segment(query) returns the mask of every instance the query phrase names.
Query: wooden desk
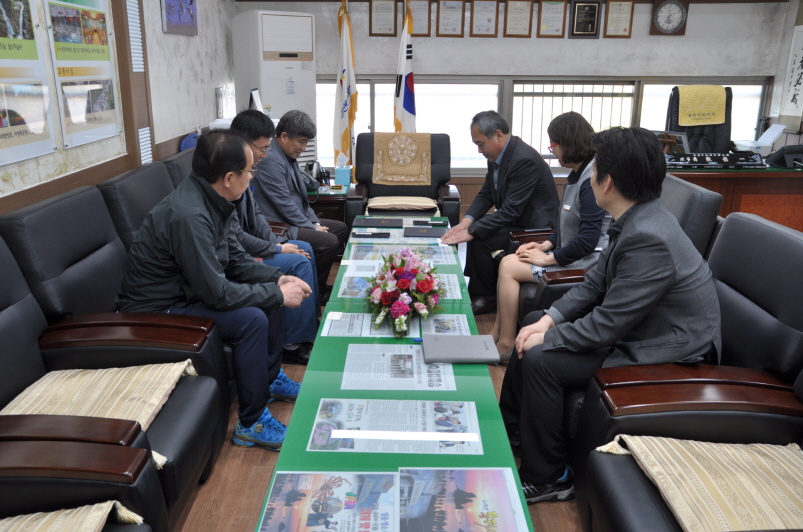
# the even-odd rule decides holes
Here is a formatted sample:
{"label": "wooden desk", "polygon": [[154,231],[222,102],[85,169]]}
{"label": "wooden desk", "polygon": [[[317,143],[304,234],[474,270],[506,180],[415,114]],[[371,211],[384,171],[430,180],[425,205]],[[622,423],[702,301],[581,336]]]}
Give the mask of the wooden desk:
{"label": "wooden desk", "polygon": [[318,218],[329,219],[339,221],[345,223],[346,197],[347,197],[348,187],[344,187],[341,191],[333,191],[319,192],[316,199],[316,192],[308,193],[308,199],[315,213]]}
{"label": "wooden desk", "polygon": [[731,212],[746,212],[759,215],[767,219],[803,232],[803,170],[770,168],[755,170],[696,170],[692,171],[668,170],[671,174],[712,191],[722,194],[723,203],[719,214],[724,217]]}

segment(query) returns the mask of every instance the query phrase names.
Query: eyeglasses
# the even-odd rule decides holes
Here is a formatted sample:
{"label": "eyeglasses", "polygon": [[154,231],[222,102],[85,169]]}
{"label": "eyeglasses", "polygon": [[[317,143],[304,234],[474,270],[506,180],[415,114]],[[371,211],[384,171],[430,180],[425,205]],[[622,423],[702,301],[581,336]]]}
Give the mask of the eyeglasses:
{"label": "eyeglasses", "polygon": [[557,146],[559,146],[559,143],[554,142],[548,146],[548,151],[549,149],[550,153],[554,153],[554,148]]}
{"label": "eyeglasses", "polygon": [[250,143],[251,146],[262,154],[265,155],[267,152],[269,148],[269,146],[263,147],[265,148],[261,148],[253,143]]}
{"label": "eyeglasses", "polygon": [[243,170],[243,172],[247,172],[251,174],[251,176],[254,176],[257,170],[256,167],[253,167],[250,169]]}

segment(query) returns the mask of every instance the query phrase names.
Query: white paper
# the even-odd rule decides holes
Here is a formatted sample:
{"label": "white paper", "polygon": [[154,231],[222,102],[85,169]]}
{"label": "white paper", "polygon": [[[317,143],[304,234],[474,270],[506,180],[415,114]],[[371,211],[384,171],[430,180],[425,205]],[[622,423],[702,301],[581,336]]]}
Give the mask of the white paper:
{"label": "white paper", "polygon": [[565,1],[542,1],[539,7],[542,11],[540,18],[540,36],[559,36],[563,34],[565,22]]}
{"label": "white paper", "polygon": [[457,274],[439,274],[440,282],[439,288],[443,288],[446,292],[441,297],[441,299],[462,299],[462,293],[461,293],[459,280]]}
{"label": "white paper", "polygon": [[425,364],[423,357],[423,353],[420,345],[383,344],[350,344],[348,350],[341,385],[342,390],[407,390],[456,391],[456,386],[452,364]]}
{"label": "white paper", "polygon": [[369,282],[370,278],[374,277],[379,270],[381,263],[377,261],[350,260],[340,286],[338,297],[345,298],[360,298],[368,296],[366,290],[369,286]]}
{"label": "white paper", "polygon": [[632,2],[620,2],[612,1],[607,4],[608,13],[606,33],[610,36],[628,36],[631,28]]}
{"label": "white paper", "polygon": [[[381,265],[383,258],[395,252],[401,248],[397,245],[365,244],[352,244],[351,253],[349,260],[376,261]],[[448,246],[433,246],[406,246],[415,251],[421,253],[424,260],[430,264],[435,266],[442,265],[457,265],[457,258],[452,248]]]}
{"label": "white paper", "polygon": [[313,425],[307,447],[309,451],[424,454],[461,454],[482,455],[483,451],[475,403],[459,401],[383,400],[361,399],[324,399],[320,401],[318,414]]}
{"label": "white paper", "polygon": [[421,335],[426,334],[461,335],[470,335],[471,333],[466,315],[460,314],[436,314],[429,316],[427,320],[422,320],[421,327]]}
{"label": "white paper", "polygon": [[780,114],[799,118],[803,113],[803,75],[803,26],[796,26],[793,34],[792,43],[784,79],[783,91]]}
{"label": "white paper", "polygon": [[[388,317],[384,318],[379,328],[375,328],[372,313],[360,313],[334,312],[329,314],[323,324],[321,335],[337,337],[371,337],[375,338],[386,337],[391,338],[395,336],[390,326]],[[421,332],[418,315],[414,315],[408,324],[409,331],[408,338],[420,338]]]}

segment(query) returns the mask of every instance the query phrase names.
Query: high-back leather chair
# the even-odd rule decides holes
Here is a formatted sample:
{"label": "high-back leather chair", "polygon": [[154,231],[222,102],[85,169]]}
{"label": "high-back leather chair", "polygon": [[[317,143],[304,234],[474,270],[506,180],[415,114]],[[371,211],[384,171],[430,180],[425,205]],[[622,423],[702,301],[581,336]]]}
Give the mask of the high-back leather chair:
{"label": "high-back leather chair", "polygon": [[[356,192],[347,199],[347,222],[350,226],[355,215],[366,214],[366,205],[368,200],[375,197],[390,196],[415,196],[429,198],[436,202],[442,216],[448,217],[452,226],[459,224],[460,199],[456,187],[447,185],[451,178],[450,171],[451,163],[450,140],[448,134],[431,134],[430,139],[432,159],[431,168],[431,185],[385,185],[373,183],[374,151],[374,133],[362,133],[358,135],[355,150],[355,175],[357,183]],[[372,211],[368,214],[383,216],[401,216],[430,215],[423,211]]]}
{"label": "high-back leather chair", "polygon": [[[163,362],[176,362],[188,357],[181,352],[173,353],[132,346],[125,350],[116,351],[105,346],[84,346],[67,350],[42,348],[39,339],[47,325],[43,312],[29,288],[18,265],[4,241],[0,240],[0,336],[4,346],[0,353],[0,373],[3,377],[0,387],[0,407],[4,407],[30,385],[50,371],[66,369],[88,369],[135,366]],[[154,450],[167,457],[168,461],[159,474],[159,488],[156,494],[169,521],[175,523],[180,516],[203,472],[211,466],[221,411],[218,387],[213,378],[199,376],[181,378],[145,434],[145,439],[135,439],[131,444],[150,450]],[[52,439],[69,423],[58,423],[42,439]],[[0,496],[6,485],[0,472]],[[160,519],[157,515],[151,525],[156,528]],[[79,439],[84,436],[79,434],[65,439]],[[0,431],[0,440],[6,439]],[[100,425],[105,420],[98,418]],[[163,525],[160,530],[168,530]]]}
{"label": "high-back leather chair", "polygon": [[725,120],[723,124],[690,126],[679,126],[679,87],[673,87],[670,97],[668,107],[666,123],[666,132],[685,132],[689,142],[689,148],[692,153],[727,153],[731,150],[732,98],[732,91],[730,87],[725,87],[726,96],[725,111]]}
{"label": "high-back leather chair", "polygon": [[[803,393],[803,280],[799,272],[803,260],[803,233],[746,213],[732,213],[726,218],[708,261],[713,276],[722,316],[722,342],[721,365],[680,365],[638,366],[599,369],[587,392],[572,455],[579,506],[584,513],[590,500],[596,519],[618,525],[604,526],[600,530],[639,530],[638,526],[622,526],[623,519],[642,517],[653,510],[640,497],[631,504],[603,493],[612,468],[599,464],[610,461],[605,457],[594,455],[594,466],[586,464],[592,449],[613,439],[616,434],[649,435],[727,443],[799,443],[803,437],[803,404],[794,397],[794,388]],[[649,530],[675,530],[671,525],[657,521]],[[619,485],[635,485],[615,476],[612,483]],[[592,480],[587,480],[586,467],[596,468]]]}
{"label": "high-back leather chair", "polygon": [[170,175],[166,166],[163,162],[157,161],[124,173],[97,185],[102,195],[110,213],[116,230],[126,249],[129,249],[146,216],[157,204],[174,190]]}
{"label": "high-back leather chair", "polygon": [[190,148],[166,158],[161,161],[166,167],[172,181],[174,188],[192,172],[192,159],[194,154],[195,148]]}

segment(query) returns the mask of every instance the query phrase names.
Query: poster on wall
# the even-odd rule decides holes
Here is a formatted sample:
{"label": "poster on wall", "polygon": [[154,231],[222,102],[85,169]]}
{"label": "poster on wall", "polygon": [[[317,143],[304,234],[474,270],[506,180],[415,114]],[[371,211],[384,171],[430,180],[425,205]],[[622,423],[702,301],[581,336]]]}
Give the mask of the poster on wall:
{"label": "poster on wall", "polygon": [[786,125],[788,131],[796,131],[800,124],[803,113],[803,26],[796,26],[794,32],[786,70],[784,78],[783,93],[780,112],[779,123]]}
{"label": "poster on wall", "polygon": [[110,24],[106,0],[75,0],[71,2],[57,2],[45,0],[45,9],[49,17],[52,35],[51,44],[53,54],[59,105],[61,114],[65,148],[71,148],[120,134],[121,120],[117,97],[116,77],[109,40]]}
{"label": "poster on wall", "polygon": [[45,66],[39,41],[36,37],[35,29],[38,24],[37,14],[30,4],[30,0],[19,0],[15,2],[0,1],[0,166],[52,152],[54,148],[50,115]]}

